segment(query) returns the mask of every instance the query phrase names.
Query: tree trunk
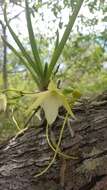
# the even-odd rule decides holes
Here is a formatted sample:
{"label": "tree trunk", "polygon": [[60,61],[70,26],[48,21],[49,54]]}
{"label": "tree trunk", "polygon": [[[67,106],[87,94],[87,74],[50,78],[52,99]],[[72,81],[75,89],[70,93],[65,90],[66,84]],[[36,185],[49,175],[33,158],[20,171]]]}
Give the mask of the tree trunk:
{"label": "tree trunk", "polygon": [[[75,106],[73,110],[76,116],[76,120],[72,122],[72,128],[74,132],[74,136],[72,137],[69,132],[68,127],[64,130],[64,132],[61,144],[61,150],[65,153],[71,155],[77,156],[79,158],[75,160],[69,159],[65,160],[60,156],[58,156],[51,168],[45,174],[40,177],[36,178],[33,176],[45,168],[52,159],[53,153],[47,143],[45,135],[45,125],[43,125],[39,128],[33,127],[29,128],[27,131],[20,135],[16,138],[12,138],[0,146],[0,190],[60,190],[107,190],[107,92],[102,94],[102,95],[91,101],[91,100],[84,99],[79,103]],[[60,128],[61,130],[61,125],[62,121],[57,119],[56,123],[52,127],[52,128],[57,140]]]}
{"label": "tree trunk", "polygon": [[[8,85],[8,81],[7,70],[7,44],[6,46],[5,42],[3,42],[3,70],[2,68],[3,72],[3,88],[6,89],[7,89]],[[6,24],[5,26],[1,20],[0,23],[2,27],[2,33],[3,37],[5,40],[6,41],[7,40],[6,29]]]}
{"label": "tree trunk", "polygon": [[[8,84],[7,71],[7,46],[4,42],[3,47],[4,45],[3,56],[3,79],[4,85],[4,89],[7,89],[8,88]],[[3,36],[5,40],[7,40],[6,31],[6,26],[4,26],[3,29]]]}

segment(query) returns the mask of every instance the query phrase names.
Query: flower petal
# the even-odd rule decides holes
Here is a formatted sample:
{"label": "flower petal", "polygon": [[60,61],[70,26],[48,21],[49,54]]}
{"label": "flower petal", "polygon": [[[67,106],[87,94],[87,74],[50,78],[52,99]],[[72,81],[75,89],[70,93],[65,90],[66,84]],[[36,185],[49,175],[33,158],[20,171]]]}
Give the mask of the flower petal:
{"label": "flower petal", "polygon": [[48,90],[51,91],[57,91],[57,86],[53,83],[55,82],[51,81],[48,86]]}
{"label": "flower petal", "polygon": [[28,114],[32,112],[32,110],[37,109],[40,105],[41,107],[41,105],[45,98],[46,100],[49,94],[49,92],[47,91],[44,92],[38,93],[38,96],[36,95],[37,98],[35,102],[34,100],[34,102],[27,111],[26,115],[27,114]]}
{"label": "flower petal", "polygon": [[58,93],[59,96],[62,101],[62,104],[70,115],[75,119],[75,117],[71,109],[69,104],[68,103],[67,99],[66,98],[62,93]]}
{"label": "flower petal", "polygon": [[43,102],[41,106],[43,109],[45,113],[45,116],[49,125],[51,125],[55,120],[58,114],[58,108],[62,105],[62,101],[60,100],[58,95],[56,94],[57,95],[53,95],[51,92],[50,95],[49,94],[48,98],[46,98]]}

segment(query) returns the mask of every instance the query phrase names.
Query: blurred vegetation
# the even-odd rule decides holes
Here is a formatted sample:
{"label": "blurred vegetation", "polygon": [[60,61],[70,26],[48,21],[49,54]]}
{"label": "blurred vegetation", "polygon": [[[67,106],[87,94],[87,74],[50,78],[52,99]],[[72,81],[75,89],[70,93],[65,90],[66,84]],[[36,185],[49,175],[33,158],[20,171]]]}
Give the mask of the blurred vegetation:
{"label": "blurred vegetation", "polygon": [[[78,89],[83,96],[92,96],[101,93],[107,89],[107,23],[106,25],[107,17],[106,13],[107,11],[107,5],[104,1],[96,0],[98,1],[92,0],[94,1],[85,1],[85,3],[89,8],[90,11],[93,15],[92,19],[84,16],[81,14],[77,23],[76,30],[71,35],[68,41],[61,57],[57,65],[58,69],[57,73],[55,77],[56,80],[61,80],[60,86],[66,88],[74,88]],[[18,131],[14,122],[12,118],[13,114],[21,129],[26,122],[25,112],[31,103],[28,96],[24,96],[20,94],[9,92],[8,97],[9,100],[7,113],[0,114],[0,142],[16,134]],[[7,66],[8,84],[8,88],[13,88],[22,91],[36,91],[36,86],[27,70],[9,49],[7,52]],[[59,17],[59,12],[71,6],[72,10],[75,5],[76,1],[63,0],[61,5],[58,1],[47,1],[47,5],[53,13],[55,17],[53,23],[53,25],[58,18],[59,22],[59,29],[63,28],[64,24],[61,18],[61,14]],[[45,60],[48,62],[49,57],[53,49],[52,46],[54,40],[53,36],[44,38],[38,30],[38,37],[39,51],[42,57],[45,57]],[[3,44],[0,39],[0,88],[2,91],[3,87]],[[42,1],[38,1],[38,5],[32,0],[32,14],[38,13],[44,21],[44,14],[42,14],[40,10],[45,6]],[[103,30],[97,33],[95,28],[98,22],[98,17],[94,16],[97,11],[101,11],[103,16],[102,15],[102,20]],[[23,41],[30,54],[28,40],[23,35]],[[18,4],[23,7],[23,1],[14,1],[10,0],[10,4]],[[81,27],[88,28],[88,32],[82,32]],[[37,118],[34,118],[32,122],[33,126],[37,122]],[[0,6],[4,5],[2,3]],[[1,31],[2,34],[2,28]]]}
{"label": "blurred vegetation", "polygon": [[62,71],[61,79],[62,77],[64,81],[65,79],[65,84],[70,85],[77,88],[81,91],[82,94],[86,95],[90,95],[100,93],[105,90],[107,90],[107,54],[106,47],[104,44],[107,39],[107,35],[106,38],[102,40],[101,35],[100,33],[100,36],[92,35],[87,35],[79,34],[76,36],[72,37],[72,39],[67,45],[63,52],[64,71]]}

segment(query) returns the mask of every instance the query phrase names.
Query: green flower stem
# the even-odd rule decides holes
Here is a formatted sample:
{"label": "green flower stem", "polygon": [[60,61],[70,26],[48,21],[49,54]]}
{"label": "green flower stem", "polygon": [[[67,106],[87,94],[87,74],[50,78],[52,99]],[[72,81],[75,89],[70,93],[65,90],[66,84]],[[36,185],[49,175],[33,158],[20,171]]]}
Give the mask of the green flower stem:
{"label": "green flower stem", "polygon": [[[55,149],[57,145],[56,145],[56,142],[53,142],[54,145],[54,147],[53,146],[51,143],[49,138],[49,135],[48,135],[49,134],[49,126],[47,122],[47,126],[46,126],[46,138],[47,138],[47,141],[49,145],[54,152],[57,150]],[[63,156],[65,159],[78,159],[78,157],[75,157],[75,156],[70,156],[70,155],[68,155],[61,152],[61,150],[59,148],[58,153],[59,155]],[[55,148],[54,148],[55,147]]]}
{"label": "green flower stem", "polygon": [[51,161],[45,169],[39,173],[34,176],[34,177],[38,177],[42,175],[47,172],[50,167],[51,167],[54,162],[59,150],[59,148],[61,141],[64,129],[65,125],[67,121],[68,115],[68,113],[67,113],[64,121],[62,126],[59,138],[58,143],[56,148],[55,153],[52,160]]}
{"label": "green flower stem", "polygon": [[13,108],[12,110],[12,119],[18,131],[21,131],[21,129],[18,124],[18,122],[17,122],[13,113]]}
{"label": "green flower stem", "polygon": [[26,92],[14,89],[3,89],[5,90],[1,90],[0,93],[11,92],[17,93],[23,95],[33,95],[37,93],[38,92]]}

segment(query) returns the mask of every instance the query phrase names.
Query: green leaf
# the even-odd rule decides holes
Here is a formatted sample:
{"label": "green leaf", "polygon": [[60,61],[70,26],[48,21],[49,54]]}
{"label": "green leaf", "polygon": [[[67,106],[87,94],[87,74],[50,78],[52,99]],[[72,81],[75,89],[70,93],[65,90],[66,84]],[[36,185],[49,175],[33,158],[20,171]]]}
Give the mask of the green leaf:
{"label": "green leaf", "polygon": [[76,6],[72,15],[71,17],[70,15],[69,21],[64,33],[60,42],[57,48],[56,47],[56,51],[54,51],[51,61],[49,65],[48,77],[46,78],[50,78],[50,77],[55,66],[57,62],[57,61],[61,54],[68,38],[72,29],[77,16],[80,9],[84,0],[78,0],[78,2]]}
{"label": "green leaf", "polygon": [[71,88],[64,88],[63,93],[65,95],[72,94],[72,93],[74,89],[70,87]]}
{"label": "green leaf", "polygon": [[46,61],[44,68],[44,79],[46,77],[48,69],[48,63]]}
{"label": "green leaf", "polygon": [[8,20],[7,19],[6,7],[5,5],[4,12],[4,18],[7,26],[10,32],[16,43],[21,51],[23,56],[25,57],[29,64],[30,65],[31,65],[34,70],[37,74],[39,77],[40,75],[40,73],[37,68],[34,61],[32,59],[25,49],[17,36],[9,24]]}
{"label": "green leaf", "polygon": [[25,0],[26,10],[26,15],[27,25],[29,36],[30,43],[34,57],[34,58],[36,62],[36,66],[39,71],[43,77],[43,69],[39,55],[36,42],[34,35],[33,29],[31,21],[29,8],[28,4],[28,0]]}
{"label": "green leaf", "polygon": [[33,70],[31,66],[30,68],[30,66],[20,54],[21,53],[17,53],[19,52],[10,44],[5,40],[3,36],[1,36],[1,37],[4,42],[13,52],[21,61],[26,67],[30,72],[34,80],[37,84],[39,86],[40,86],[39,81],[34,70]]}
{"label": "green leaf", "polygon": [[55,45],[55,49],[54,52],[56,50],[59,44],[59,31],[57,29],[56,34],[56,40]]}

